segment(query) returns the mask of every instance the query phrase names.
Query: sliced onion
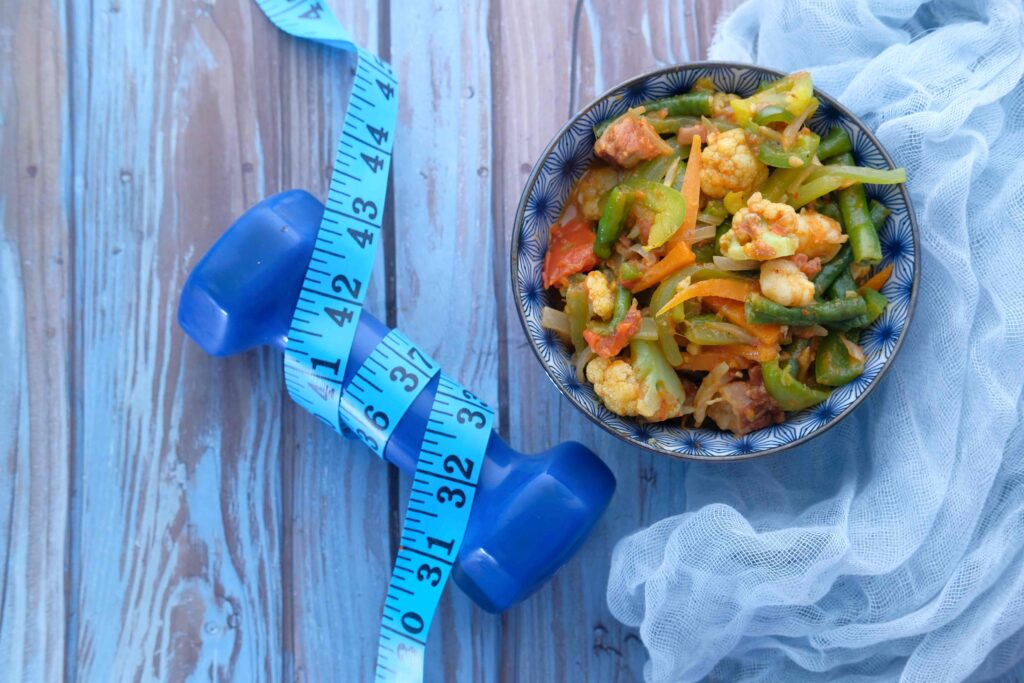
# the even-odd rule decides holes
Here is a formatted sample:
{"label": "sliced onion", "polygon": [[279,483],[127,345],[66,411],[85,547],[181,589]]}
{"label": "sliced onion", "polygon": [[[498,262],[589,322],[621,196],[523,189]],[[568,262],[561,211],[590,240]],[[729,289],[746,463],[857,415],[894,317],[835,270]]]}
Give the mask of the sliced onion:
{"label": "sliced onion", "polygon": [[695,229],[691,236],[694,243],[714,238],[716,231],[716,225],[702,225]]}
{"label": "sliced onion", "polygon": [[797,137],[804,123],[814,112],[818,106],[818,101],[814,98],[811,103],[791,122],[787,125],[782,134],[781,139],[781,145],[784,150],[790,149],[795,143]]}
{"label": "sliced onion", "polygon": [[558,220],[559,224],[564,225],[577,216],[577,210],[575,202],[567,202],[561,215]]}
{"label": "sliced onion", "polygon": [[586,381],[586,376],[585,372],[587,364],[597,355],[590,347],[587,347],[573,355],[573,361],[576,377],[578,382],[582,383]]}
{"label": "sliced onion", "polygon": [[674,182],[680,163],[680,158],[675,158],[666,173],[663,183],[667,186],[671,187]]}
{"label": "sliced onion", "polygon": [[813,324],[815,325],[803,326],[799,326],[791,328],[791,332],[793,336],[806,338],[819,337],[824,337],[828,335],[828,330],[821,325]]}
{"label": "sliced onion", "polygon": [[547,306],[543,306],[541,313],[541,326],[545,329],[552,331],[566,338],[571,337],[571,331],[568,316],[563,312]]}
{"label": "sliced onion", "polygon": [[736,271],[756,270],[760,268],[761,263],[756,260],[737,260],[722,256],[714,255],[713,260],[714,264],[721,270]]}
{"label": "sliced onion", "polygon": [[633,244],[628,250],[640,255],[646,265],[650,265],[657,261],[657,257],[652,254],[648,251],[640,244]]}
{"label": "sliced onion", "polygon": [[695,406],[694,417],[696,426],[700,427],[704,420],[709,403],[730,380],[730,371],[729,366],[726,362],[722,362],[713,368],[703,380],[695,395],[694,408]]}
{"label": "sliced onion", "polygon": [[[734,324],[726,322],[719,321],[717,322],[707,322],[701,323],[708,329],[732,338],[727,342],[723,342],[723,344],[734,344],[757,345],[758,339],[742,328]],[[701,342],[702,345],[716,345],[706,342]]]}
{"label": "sliced onion", "polygon": [[838,337],[845,347],[851,358],[852,358],[859,363],[864,363],[866,359],[864,352],[861,346],[847,339],[845,335],[841,334]]}

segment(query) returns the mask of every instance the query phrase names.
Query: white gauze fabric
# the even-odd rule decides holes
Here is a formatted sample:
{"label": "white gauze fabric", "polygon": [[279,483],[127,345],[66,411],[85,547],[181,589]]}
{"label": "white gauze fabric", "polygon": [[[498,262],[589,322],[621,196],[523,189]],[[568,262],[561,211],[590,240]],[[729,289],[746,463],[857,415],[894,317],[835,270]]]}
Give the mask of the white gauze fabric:
{"label": "white gauze fabric", "polygon": [[688,465],[687,509],[620,540],[612,556],[607,601],[614,616],[638,629],[650,656],[644,672],[648,681],[879,681],[1024,680],[1024,486],[1024,85],[1024,10],[1019,0],[921,2],[910,0],[750,0],[720,25],[710,58],[755,63],[787,71],[811,69],[816,85],[835,96],[863,119],[906,172],[921,234],[922,274],[917,309],[907,340],[891,371],[864,404],[830,433],[783,455],[739,463]]}

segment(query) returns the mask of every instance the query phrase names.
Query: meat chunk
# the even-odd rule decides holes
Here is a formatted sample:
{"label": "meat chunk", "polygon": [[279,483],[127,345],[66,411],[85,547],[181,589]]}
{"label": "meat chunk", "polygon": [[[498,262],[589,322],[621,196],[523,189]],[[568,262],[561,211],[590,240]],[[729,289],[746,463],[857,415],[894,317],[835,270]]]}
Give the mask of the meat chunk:
{"label": "meat chunk", "polygon": [[762,380],[760,367],[756,365],[749,370],[749,382],[733,381],[721,388],[719,395],[719,400],[708,407],[708,415],[717,424],[720,429],[742,435],[784,420],[784,413],[774,402],[766,390]]}
{"label": "meat chunk", "polygon": [[632,168],[642,162],[670,153],[672,149],[659,135],[651,123],[631,112],[621,117],[610,125],[596,142],[594,150],[599,157],[625,168]]}

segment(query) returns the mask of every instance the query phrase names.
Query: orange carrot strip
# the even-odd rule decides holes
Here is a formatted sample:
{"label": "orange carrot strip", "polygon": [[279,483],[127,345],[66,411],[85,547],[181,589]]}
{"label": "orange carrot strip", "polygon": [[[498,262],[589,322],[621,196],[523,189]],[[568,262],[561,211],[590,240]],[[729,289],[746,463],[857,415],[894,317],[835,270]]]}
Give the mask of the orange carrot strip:
{"label": "orange carrot strip", "polygon": [[725,345],[718,347],[718,350],[727,353],[731,353],[737,356],[756,362],[765,362],[773,360],[778,357],[779,349],[778,345],[737,345]]}
{"label": "orange carrot strip", "polygon": [[681,193],[685,203],[685,212],[682,226],[669,241],[671,244],[684,239],[695,231],[696,223],[699,209],[701,163],[701,139],[700,135],[694,135],[690,153],[688,158],[681,189]]}
{"label": "orange carrot strip", "polygon": [[877,292],[883,287],[893,272],[893,264],[889,263],[886,267],[879,271],[865,282],[860,289],[861,292],[868,288],[873,289]]}
{"label": "orange carrot strip", "polygon": [[630,283],[628,287],[633,292],[640,292],[653,286],[687,266],[695,264],[695,256],[689,246],[683,241],[674,244],[662,259],[644,271],[640,278]]}
{"label": "orange carrot strip", "polygon": [[710,279],[695,283],[673,296],[655,315],[659,316],[688,299],[699,297],[718,297],[740,301],[744,301],[748,295],[759,291],[758,283],[754,281],[725,279]]}
{"label": "orange carrot strip", "polygon": [[725,320],[742,328],[756,337],[761,344],[768,346],[778,345],[782,337],[782,326],[773,324],[762,324],[748,323],[746,318],[743,304],[733,300],[715,297],[708,297],[702,300],[706,306],[722,316]]}

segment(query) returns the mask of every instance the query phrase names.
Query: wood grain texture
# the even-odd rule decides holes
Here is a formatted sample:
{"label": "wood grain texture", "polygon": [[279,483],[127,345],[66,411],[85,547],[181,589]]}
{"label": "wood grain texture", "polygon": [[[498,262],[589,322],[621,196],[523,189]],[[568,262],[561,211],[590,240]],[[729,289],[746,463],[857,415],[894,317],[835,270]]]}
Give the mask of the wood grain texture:
{"label": "wood grain texture", "polygon": [[[342,439],[285,397],[285,439],[280,453],[285,469],[286,520],[285,537],[288,546],[282,579],[285,609],[289,611],[285,680],[339,682],[369,680],[376,655],[377,629],[392,558],[389,542],[390,512],[395,508],[389,497],[388,468],[359,443]],[[301,187],[322,198],[327,195],[328,182],[351,86],[354,60],[341,52],[285,36],[260,15],[259,23],[267,38],[257,40],[256,45],[276,44],[281,52],[280,61],[267,67],[280,83],[280,91],[267,94],[266,105],[282,109],[279,132],[284,138],[278,151],[282,165],[282,184],[271,191]],[[379,52],[388,24],[375,2],[330,2],[329,7],[365,48]],[[368,290],[367,309],[383,321],[389,316],[384,252],[382,248]],[[272,389],[283,397],[283,386]]]}
{"label": "wood grain texture", "polygon": [[[392,3],[391,56],[401,86],[398,128],[395,143],[393,197],[396,244],[395,275],[398,324],[452,376],[494,407],[498,405],[498,328],[493,290],[496,269],[502,270],[493,260],[495,236],[491,229],[491,110],[490,51],[487,39],[488,3]],[[427,649],[427,680],[497,681],[500,640],[500,618],[481,611],[452,584],[440,604]],[[404,511],[410,482],[404,480],[397,506]]]}
{"label": "wood grain texture", "polygon": [[63,2],[3,0],[0,11],[0,107],[0,245],[0,355],[5,369],[0,373],[0,641],[0,670],[8,680],[59,680],[64,674],[66,599],[64,566],[66,551],[72,431],[70,369],[71,328],[69,322],[72,247],[67,220],[69,180],[63,154],[69,144],[68,95],[64,76],[68,57]]}
{"label": "wood grain texture", "polygon": [[[222,228],[249,203],[266,192],[264,167],[256,98],[258,61],[252,59],[256,8],[240,2],[226,6],[228,32],[207,3],[138,3],[74,3],[72,17],[73,144],[76,337],[76,486],[72,502],[71,597],[73,603],[68,660],[80,680],[236,680],[279,679],[282,675],[281,525],[281,360],[266,350],[221,361],[206,357],[176,326],[177,295],[190,268]],[[277,131],[276,120],[269,116],[264,125]]]}
{"label": "wood grain texture", "polygon": [[[0,148],[9,162],[0,168],[0,312],[10,322],[0,340],[10,370],[0,375],[0,671],[11,680],[182,680],[354,681],[370,679],[382,601],[407,489],[364,449],[333,434],[288,401],[277,354],[263,350],[224,360],[207,358],[174,322],[178,293],[191,267],[235,216],[267,194],[298,186],[323,197],[351,82],[351,58],[286,36],[270,26],[251,0],[189,0],[151,3],[0,0],[0,61],[0,121]],[[401,104],[386,243],[370,287],[369,311],[398,324],[458,378],[498,409],[502,429],[515,447],[538,451],[561,439],[577,438],[601,453],[620,481],[611,509],[583,550],[549,586],[501,618],[483,613],[452,586],[443,600],[428,647],[428,681],[639,681],[645,656],[638,637],[612,621],[603,599],[611,547],[623,534],[681,508],[683,466],[623,446],[585,421],[553,388],[527,346],[507,286],[508,241],[522,185],[540,152],[571,112],[611,85],[646,69],[703,55],[720,3],[716,0],[613,2],[609,0],[397,3],[393,0],[325,1],[361,44],[392,59],[401,80]]]}

